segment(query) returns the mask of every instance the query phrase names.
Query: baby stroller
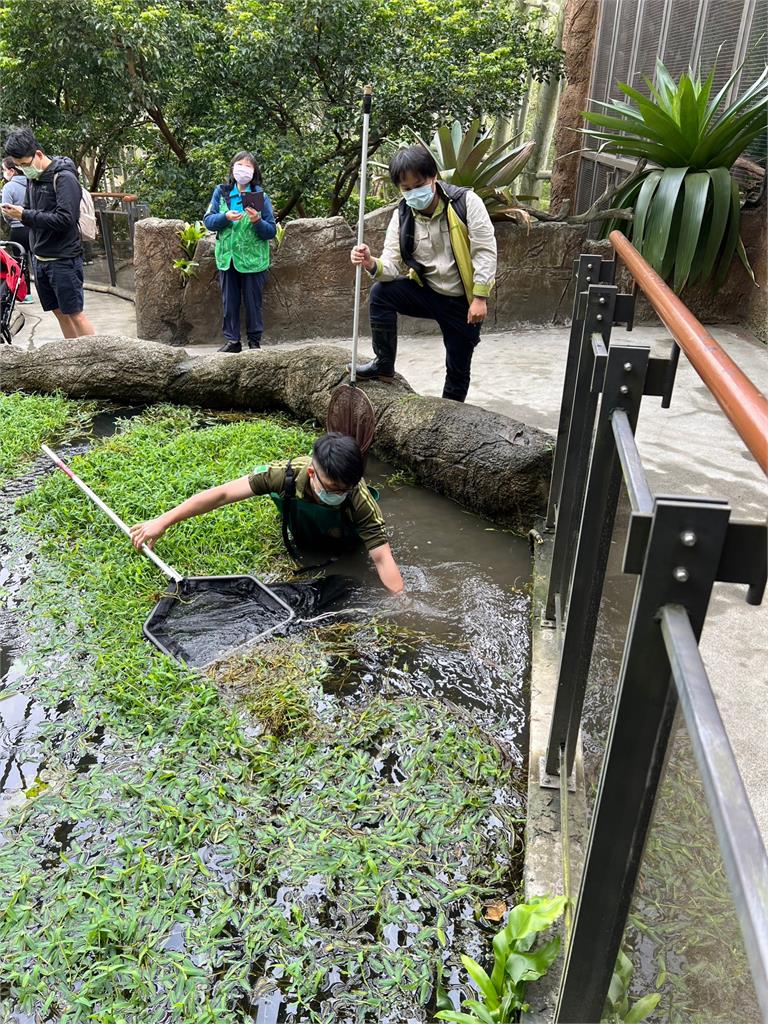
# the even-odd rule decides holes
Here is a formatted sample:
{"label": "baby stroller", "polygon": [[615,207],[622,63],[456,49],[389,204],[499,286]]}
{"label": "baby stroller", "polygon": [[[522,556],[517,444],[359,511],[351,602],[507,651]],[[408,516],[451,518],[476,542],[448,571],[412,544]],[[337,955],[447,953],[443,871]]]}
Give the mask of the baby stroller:
{"label": "baby stroller", "polygon": [[21,311],[15,311],[15,304],[24,300],[27,295],[26,272],[26,263],[29,258],[24,247],[16,242],[0,241],[0,344],[11,344],[12,336],[18,333],[24,325],[25,319]]}

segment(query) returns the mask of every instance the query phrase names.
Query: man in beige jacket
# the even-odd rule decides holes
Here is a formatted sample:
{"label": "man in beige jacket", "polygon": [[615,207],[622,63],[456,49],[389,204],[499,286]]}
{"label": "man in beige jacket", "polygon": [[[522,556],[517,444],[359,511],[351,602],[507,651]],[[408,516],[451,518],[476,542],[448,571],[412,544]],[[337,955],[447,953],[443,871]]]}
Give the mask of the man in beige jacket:
{"label": "man in beige jacket", "polygon": [[362,264],[376,282],[370,291],[369,306],[374,360],[357,368],[358,378],[392,380],[397,353],[397,314],[435,319],[442,331],[446,352],[446,372],[443,397],[464,402],[469,388],[472,354],[479,341],[481,325],[487,314],[487,299],[493,287],[496,267],[496,243],[492,223],[482,200],[471,190],[437,181],[438,168],[432,155],[423,145],[399,149],[389,164],[390,177],[402,192],[403,197],[389,224],[382,254],[374,259],[367,244],[352,247],[352,264]]}

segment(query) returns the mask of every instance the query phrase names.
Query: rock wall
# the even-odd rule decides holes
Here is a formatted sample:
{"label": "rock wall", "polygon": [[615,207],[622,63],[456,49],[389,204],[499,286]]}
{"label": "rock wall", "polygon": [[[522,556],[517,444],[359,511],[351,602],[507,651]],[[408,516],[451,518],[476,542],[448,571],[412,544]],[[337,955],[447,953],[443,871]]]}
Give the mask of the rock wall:
{"label": "rock wall", "polygon": [[[304,219],[288,222],[282,244],[273,251],[273,262],[264,298],[265,341],[350,336],[351,332],[355,274],[348,253],[355,240],[352,229],[342,217],[326,219]],[[572,262],[581,252],[610,253],[609,243],[587,238],[585,227],[558,223],[535,223],[528,229],[509,222],[495,225],[499,255],[496,288],[490,303],[486,330],[505,331],[523,324],[562,324],[569,320],[573,299]],[[206,343],[221,340],[221,301],[213,253],[214,235],[207,236],[198,245],[195,258],[200,265],[197,274],[184,288],[171,262],[181,254],[177,236],[181,222],[151,218],[137,222],[135,236],[137,333],[142,337],[171,344]],[[767,341],[765,289],[759,292],[741,265],[736,260],[726,285],[716,294],[710,285],[688,290],[682,297],[697,317],[707,323],[746,322]],[[745,211],[742,232],[751,263],[765,275],[766,247],[764,210]],[[380,251],[391,210],[383,209],[366,216],[365,238],[374,252]],[[433,322],[407,319],[403,330],[408,333],[435,332]],[[653,320],[656,316],[644,301],[639,302],[637,320]],[[361,333],[368,334],[367,311],[362,310]],[[364,273],[364,300],[370,283]]]}

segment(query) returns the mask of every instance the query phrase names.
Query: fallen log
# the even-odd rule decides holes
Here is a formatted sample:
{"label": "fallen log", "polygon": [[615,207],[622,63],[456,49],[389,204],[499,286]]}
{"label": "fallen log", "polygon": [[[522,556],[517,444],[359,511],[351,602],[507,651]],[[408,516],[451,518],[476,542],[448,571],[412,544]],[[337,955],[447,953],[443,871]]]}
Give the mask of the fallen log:
{"label": "fallen log", "polygon": [[[285,410],[302,420],[313,418],[323,425],[331,391],[347,379],[345,350],[329,345],[311,345],[291,350],[278,346],[248,352],[195,357],[164,344],[124,337],[99,335],[52,343],[34,351],[10,346],[0,346],[0,390],[45,393],[58,391],[71,398],[106,399],[131,404],[166,401],[220,410],[243,409],[258,412]],[[552,439],[540,430],[477,406],[417,395],[399,374],[394,383],[365,382],[364,386],[378,417],[373,452],[413,472],[417,482],[496,522],[527,530],[545,507],[551,467]]]}

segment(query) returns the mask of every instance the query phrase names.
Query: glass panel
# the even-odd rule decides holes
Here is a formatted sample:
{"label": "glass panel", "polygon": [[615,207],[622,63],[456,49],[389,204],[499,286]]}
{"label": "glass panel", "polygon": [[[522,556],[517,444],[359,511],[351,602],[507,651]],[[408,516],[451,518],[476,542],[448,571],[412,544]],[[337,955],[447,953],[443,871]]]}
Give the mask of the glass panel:
{"label": "glass panel", "polygon": [[761,1017],[722,859],[685,725],[679,715],[672,737],[624,937],[624,950],[633,965],[629,1003],[658,992],[661,1000],[647,1020],[654,1024],[760,1024]]}
{"label": "glass panel", "polygon": [[622,574],[622,564],[630,513],[630,503],[625,488],[622,483],[598,620],[595,643],[587,684],[582,722],[582,737],[588,814],[590,819],[612,713],[631,609],[638,577]]}

